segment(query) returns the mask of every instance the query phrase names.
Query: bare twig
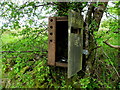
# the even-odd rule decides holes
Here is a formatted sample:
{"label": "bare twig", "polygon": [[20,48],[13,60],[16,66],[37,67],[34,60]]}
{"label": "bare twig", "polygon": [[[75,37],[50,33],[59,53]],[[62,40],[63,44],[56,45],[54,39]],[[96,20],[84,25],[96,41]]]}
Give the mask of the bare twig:
{"label": "bare twig", "polygon": [[90,51],[92,51],[96,49],[101,48],[101,46],[97,46]]}
{"label": "bare twig", "polygon": [[[42,52],[40,51],[0,51],[0,53],[24,53],[37,52]],[[44,52],[48,52],[46,51],[41,51]]]}
{"label": "bare twig", "polygon": [[113,45],[107,42],[108,40],[102,42],[109,46],[116,49],[120,50],[120,46],[116,45]]}
{"label": "bare twig", "polygon": [[36,39],[39,35],[40,34],[48,29],[46,28],[45,30],[38,32],[38,33],[34,39]]}
{"label": "bare twig", "polygon": [[37,7],[49,5],[54,5],[54,3],[46,3],[48,4],[44,4],[33,6],[36,7]]}
{"label": "bare twig", "polygon": [[113,18],[117,20],[118,19],[106,11],[106,15],[107,17],[111,16]]}

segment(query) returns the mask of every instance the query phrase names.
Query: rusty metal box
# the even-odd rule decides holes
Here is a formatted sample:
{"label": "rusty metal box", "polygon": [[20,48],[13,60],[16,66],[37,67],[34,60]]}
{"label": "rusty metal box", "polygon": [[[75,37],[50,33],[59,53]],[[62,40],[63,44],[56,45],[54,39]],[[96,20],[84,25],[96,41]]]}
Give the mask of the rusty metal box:
{"label": "rusty metal box", "polygon": [[48,65],[54,66],[67,67],[68,67],[68,77],[70,77],[72,76],[80,70],[82,69],[82,61],[83,45],[83,18],[81,14],[77,12],[71,11],[68,16],[69,17],[51,17],[49,18],[48,33]]}

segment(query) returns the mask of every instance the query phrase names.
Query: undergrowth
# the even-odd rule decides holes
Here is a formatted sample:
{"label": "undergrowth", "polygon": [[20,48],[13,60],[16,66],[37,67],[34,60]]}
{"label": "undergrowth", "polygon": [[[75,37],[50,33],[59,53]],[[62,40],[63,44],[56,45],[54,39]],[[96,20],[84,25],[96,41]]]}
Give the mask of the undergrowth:
{"label": "undergrowth", "polygon": [[[47,65],[47,48],[48,50],[47,41],[48,37],[47,35],[47,31],[43,29],[39,29],[39,30],[27,28],[28,29],[24,29],[24,31],[17,32],[17,34],[9,32],[10,33],[3,33],[2,37],[2,41],[5,43],[2,46],[2,51],[10,51],[8,52],[2,52],[2,88],[117,88],[115,87],[120,88],[120,84],[118,80],[118,73],[117,75],[118,70],[118,66],[117,61],[118,63],[117,53],[118,51],[104,44],[103,42],[107,37],[105,32],[100,32],[96,34],[96,38],[102,35],[104,37],[96,39],[101,47],[101,48],[97,49],[98,52],[96,57],[97,57],[94,68],[93,67],[94,73],[91,77],[86,77],[82,78],[79,73],[75,75],[70,79],[67,79],[67,68],[52,67]],[[117,44],[117,39],[115,35],[111,38],[111,43],[113,44]],[[16,36],[21,36],[21,37],[22,38],[17,38],[15,39]],[[26,35],[25,31],[29,32],[27,30],[31,31],[27,34]],[[42,32],[37,35],[35,34],[39,32]],[[21,34],[22,33],[23,37]]]}

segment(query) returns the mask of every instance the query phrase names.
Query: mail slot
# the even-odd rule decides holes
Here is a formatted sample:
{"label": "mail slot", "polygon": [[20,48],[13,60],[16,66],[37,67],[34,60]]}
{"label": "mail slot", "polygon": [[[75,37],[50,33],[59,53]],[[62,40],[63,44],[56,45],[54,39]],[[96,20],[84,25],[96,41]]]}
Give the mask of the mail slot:
{"label": "mail slot", "polygon": [[82,57],[83,41],[83,22],[82,15],[81,15],[77,12],[71,11],[68,16],[64,17],[49,17],[48,32],[48,65],[53,66],[63,67],[67,67],[68,69],[68,77],[70,77],[75,73],[82,69]]}

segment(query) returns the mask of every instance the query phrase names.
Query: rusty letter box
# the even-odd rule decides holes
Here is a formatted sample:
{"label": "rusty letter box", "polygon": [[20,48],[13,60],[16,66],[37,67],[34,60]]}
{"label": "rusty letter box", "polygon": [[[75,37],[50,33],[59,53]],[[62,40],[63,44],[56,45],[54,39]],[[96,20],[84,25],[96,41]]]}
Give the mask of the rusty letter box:
{"label": "rusty letter box", "polygon": [[70,11],[68,17],[51,17],[49,18],[48,33],[48,65],[54,66],[67,67],[68,67],[68,78],[75,74],[76,73],[80,70],[82,69],[82,57],[83,41],[83,19],[81,14],[77,12],[73,11]]}

